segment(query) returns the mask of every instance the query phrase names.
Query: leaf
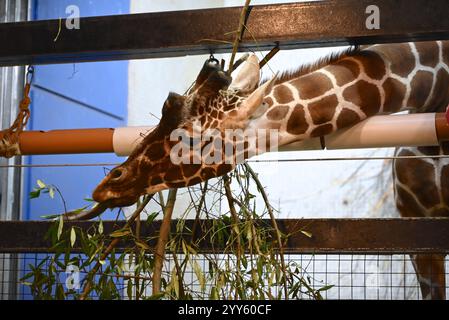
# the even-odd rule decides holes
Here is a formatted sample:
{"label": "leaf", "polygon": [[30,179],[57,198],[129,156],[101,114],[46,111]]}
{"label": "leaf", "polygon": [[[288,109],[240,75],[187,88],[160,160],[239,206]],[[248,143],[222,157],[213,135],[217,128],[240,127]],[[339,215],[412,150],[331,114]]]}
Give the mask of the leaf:
{"label": "leaf", "polygon": [[102,220],[101,219],[98,226],[98,230],[99,234],[103,234],[104,228]]}
{"label": "leaf", "polygon": [[46,188],[47,187],[45,183],[39,179],[37,181],[37,185],[42,189]]}
{"label": "leaf", "polygon": [[130,234],[131,233],[130,230],[124,229],[120,229],[115,231],[110,234],[110,237],[117,238],[126,236]]}
{"label": "leaf", "polygon": [[133,295],[133,284],[131,279],[129,279],[127,283],[127,294],[129,299],[132,299]]}
{"label": "leaf", "polygon": [[55,193],[55,189],[51,187],[49,189],[49,194],[50,198],[54,199]]}
{"label": "leaf", "polygon": [[301,234],[302,233],[309,238],[312,238],[312,233],[311,233],[307,231],[301,230]]}
{"label": "leaf", "polygon": [[60,215],[58,227],[57,238],[59,241],[63,230],[63,223],[64,225],[63,215]]}
{"label": "leaf", "polygon": [[148,300],[158,300],[164,297],[165,295],[165,293],[163,292],[159,293],[158,293],[151,295],[152,296],[148,297]]}
{"label": "leaf", "polygon": [[74,227],[73,228],[72,226],[71,231],[70,237],[71,247],[73,247],[76,241],[76,233]]}
{"label": "leaf", "polygon": [[29,198],[31,199],[38,198],[40,195],[41,189],[35,189],[29,193]]}
{"label": "leaf", "polygon": [[219,300],[219,298],[218,289],[214,286],[213,288],[212,286],[210,297],[211,300]]}
{"label": "leaf", "polygon": [[57,214],[54,214],[50,215],[45,215],[39,216],[43,219],[53,219],[61,217],[63,215]]}
{"label": "leaf", "polygon": [[145,250],[150,250],[150,248],[148,244],[143,241],[140,240],[136,240],[135,243],[137,246]]}
{"label": "leaf", "polygon": [[198,260],[193,260],[192,265],[193,269],[198,280],[200,284],[201,290],[204,291],[205,287],[205,277],[200,266],[197,261]]}
{"label": "leaf", "polygon": [[153,222],[155,218],[159,215],[159,212],[154,212],[149,215],[148,216],[146,220],[146,223],[149,224]]}
{"label": "leaf", "polygon": [[327,285],[317,290],[319,292],[326,291],[334,287],[334,285]]}

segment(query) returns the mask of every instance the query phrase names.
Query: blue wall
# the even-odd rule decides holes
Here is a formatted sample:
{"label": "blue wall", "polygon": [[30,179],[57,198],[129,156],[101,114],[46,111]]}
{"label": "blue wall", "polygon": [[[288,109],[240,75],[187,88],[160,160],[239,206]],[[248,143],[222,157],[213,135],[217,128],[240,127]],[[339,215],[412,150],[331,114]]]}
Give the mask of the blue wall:
{"label": "blue wall", "polygon": [[[42,130],[80,128],[113,127],[126,126],[127,110],[128,76],[128,61],[123,61],[36,66],[35,70],[34,85],[31,92],[31,117],[28,130]],[[26,169],[24,173],[24,192],[22,216],[23,220],[39,220],[42,215],[63,212],[63,203],[58,199],[52,200],[46,195],[30,200],[27,195],[35,186],[38,178],[46,183],[56,185],[61,191],[67,204],[68,210],[79,208],[87,204],[84,198],[90,198],[92,190],[106,173],[102,167],[66,167],[64,168],[34,168]],[[65,12],[67,6],[76,4],[79,8],[81,16],[93,16],[129,13],[129,0],[77,0],[33,0],[32,18],[36,20],[63,18],[67,16]],[[89,155],[65,155],[31,156],[25,159],[25,164],[72,163],[116,163],[125,160],[112,154],[91,154]],[[111,212],[103,216],[105,219],[116,217]]]}

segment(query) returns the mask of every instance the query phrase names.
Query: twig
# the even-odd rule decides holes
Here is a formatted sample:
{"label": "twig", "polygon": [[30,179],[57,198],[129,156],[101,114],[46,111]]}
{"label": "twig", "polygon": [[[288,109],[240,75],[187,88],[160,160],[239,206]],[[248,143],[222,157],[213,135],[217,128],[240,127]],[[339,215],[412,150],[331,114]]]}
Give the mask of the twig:
{"label": "twig", "polygon": [[[94,267],[89,273],[87,277],[87,281],[82,294],[80,297],[80,300],[85,300],[90,292],[92,287],[92,280],[94,276],[100,268],[102,264],[100,261],[104,261],[120,241],[122,238],[118,237],[113,239],[109,245],[101,256],[99,260]],[[141,213],[154,195],[152,194],[146,196],[142,202],[136,209],[123,228],[125,229],[129,227]]]}
{"label": "twig", "polygon": [[161,277],[163,264],[165,253],[165,248],[168,241],[170,230],[171,223],[171,219],[173,211],[176,198],[177,189],[170,189],[169,192],[167,202],[164,207],[164,215],[163,220],[161,224],[158,241],[156,246],[155,253],[155,257],[153,275],[153,295],[160,293],[161,287]]}
{"label": "twig", "polygon": [[[141,222],[140,215],[138,215],[135,222],[136,222],[135,231],[136,235],[135,235],[137,240],[139,241],[140,239],[141,226]],[[140,300],[141,294],[140,290],[139,289],[139,279],[137,278],[135,279],[136,293],[136,300]],[[140,249],[136,248],[135,253],[135,262],[137,266],[140,262],[139,260],[140,260],[139,250]]]}
{"label": "twig", "polygon": [[256,173],[252,169],[249,164],[245,162],[244,165],[247,170],[250,174],[256,184],[258,189],[262,196],[265,203],[271,220],[276,233],[277,241],[280,253],[280,257],[282,270],[283,274],[284,289],[285,299],[288,300],[287,274],[284,258],[284,253],[280,230],[279,230],[272,208],[270,204],[266,193]]}
{"label": "twig", "polygon": [[259,68],[261,69],[268,61],[272,59],[272,58],[276,53],[280,51],[279,44],[279,42],[277,42],[275,47],[268,52],[259,63]]}
{"label": "twig", "polygon": [[202,194],[198,206],[195,205],[194,201],[191,196],[190,189],[189,191],[189,195],[190,193],[191,200],[195,208],[196,212],[195,220],[194,224],[192,228],[191,243],[193,243],[196,231],[197,226],[199,222],[200,217],[203,205],[205,201],[205,199],[207,192],[208,185],[208,181],[205,181],[204,186],[202,189]]}
{"label": "twig", "polygon": [[237,50],[240,43],[245,23],[245,18],[246,20],[248,8],[251,0],[246,0],[240,16],[239,23],[238,31],[236,35],[236,37],[233,44],[233,49],[230,61],[229,66],[228,74],[230,75],[232,73],[233,69],[234,61]]}
{"label": "twig", "polygon": [[[223,177],[225,193],[226,197],[228,201],[229,207],[233,221],[234,226],[232,229],[236,234],[237,250],[236,254],[237,264],[236,276],[237,278],[236,293],[235,297],[238,299],[238,289],[240,285],[241,273],[240,275],[241,263],[241,259],[242,251],[240,238],[240,234],[238,231],[238,227],[240,222],[234,205],[234,201],[230,187],[230,179],[226,173]],[[237,231],[234,230],[237,229]]]}

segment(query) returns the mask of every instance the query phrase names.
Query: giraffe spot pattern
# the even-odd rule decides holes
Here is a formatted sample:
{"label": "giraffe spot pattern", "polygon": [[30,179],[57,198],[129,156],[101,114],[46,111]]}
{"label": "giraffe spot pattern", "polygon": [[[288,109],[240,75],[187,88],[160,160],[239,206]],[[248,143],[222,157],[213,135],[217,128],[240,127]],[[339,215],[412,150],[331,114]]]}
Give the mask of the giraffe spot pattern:
{"label": "giraffe spot pattern", "polygon": [[424,217],[425,214],[420,206],[416,201],[414,197],[406,190],[399,185],[396,185],[396,205],[402,217]]}
{"label": "giraffe spot pattern", "polygon": [[[441,189],[443,200],[446,205],[449,205],[449,165],[447,165],[442,168],[441,175],[440,180],[441,178]],[[448,216],[448,212],[446,211],[445,215]]]}
{"label": "giraffe spot pattern", "polygon": [[293,95],[290,89],[284,85],[280,84],[282,85],[276,85],[273,89],[273,94],[277,102],[281,104],[285,104],[290,102],[294,99],[293,96]]}
{"label": "giraffe spot pattern", "polygon": [[191,163],[189,164],[183,164],[181,165],[182,169],[183,177],[187,178],[192,176],[196,174],[201,168],[201,164],[197,164]]}
{"label": "giraffe spot pattern", "polygon": [[272,98],[270,97],[266,97],[263,101],[263,103],[267,104],[270,108],[273,104],[274,103]]}
{"label": "giraffe spot pattern", "polygon": [[358,60],[363,66],[365,72],[369,77],[373,79],[378,80],[382,79],[386,71],[385,64],[383,60],[377,52],[367,50],[365,51],[360,51],[354,58]]}
{"label": "giraffe spot pattern", "polygon": [[217,176],[221,176],[232,170],[232,168],[233,168],[231,164],[219,164],[216,170],[217,174]]}
{"label": "giraffe spot pattern", "polygon": [[432,88],[433,82],[433,75],[431,72],[419,70],[416,74],[411,82],[411,87],[412,87],[410,96],[407,105],[414,108],[419,109],[423,107],[429,95]]}
{"label": "giraffe spot pattern", "polygon": [[442,47],[443,61],[448,67],[449,65],[449,41],[443,41],[442,43]]}
{"label": "giraffe spot pattern", "polygon": [[416,42],[415,45],[416,49],[418,52],[420,59],[420,63],[425,66],[432,67],[436,67],[439,62],[439,48],[437,43],[433,41],[428,41],[424,42]]}
{"label": "giraffe spot pattern", "polygon": [[326,135],[332,132],[333,128],[332,124],[323,124],[325,125],[321,125],[312,130],[311,134],[311,137],[317,137]]}
{"label": "giraffe spot pattern", "polygon": [[162,183],[163,181],[162,177],[160,176],[154,176],[156,177],[152,177],[150,183],[151,186],[154,186]]}
{"label": "giraffe spot pattern", "polygon": [[336,108],[338,105],[338,99],[336,95],[331,95],[325,97],[318,101],[309,104],[308,109],[314,124],[319,125],[331,121],[335,113]]}
{"label": "giraffe spot pattern", "polygon": [[196,184],[201,183],[203,180],[199,177],[194,177],[192,178],[188,181],[187,187],[188,186],[192,186]]}
{"label": "giraffe spot pattern", "polygon": [[[423,206],[427,208],[431,208],[439,203],[439,195],[435,183],[435,173],[433,165],[430,164],[419,159],[398,159],[395,163],[395,173],[398,180],[403,184],[408,186],[418,199]],[[404,149],[399,154],[399,156],[413,156],[413,153]],[[426,189],[422,187],[426,185]]]}
{"label": "giraffe spot pattern", "polygon": [[291,134],[297,135],[302,134],[306,132],[308,128],[308,125],[305,119],[305,113],[303,105],[297,104],[292,111],[292,112],[287,123],[287,132]]}
{"label": "giraffe spot pattern", "polygon": [[322,95],[326,92],[333,88],[331,80],[326,76],[320,73],[310,73],[312,74],[305,75],[296,79],[291,81],[290,84],[299,89],[299,94],[302,99],[310,99]]}
{"label": "giraffe spot pattern", "polygon": [[276,106],[269,110],[267,114],[266,115],[269,120],[277,121],[280,120],[284,119],[288,112],[289,108],[288,106],[284,105],[279,105],[281,106]]}
{"label": "giraffe spot pattern", "polygon": [[343,128],[354,124],[359,122],[361,120],[357,113],[355,111],[345,108],[343,108],[340,113],[337,119],[336,123],[338,128]]}
{"label": "giraffe spot pattern", "polygon": [[342,86],[350,82],[355,80],[359,75],[360,69],[356,62],[346,59],[344,59],[333,63],[324,69],[328,71],[334,75],[336,82],[338,86]]}
{"label": "giraffe spot pattern", "polygon": [[166,154],[164,147],[164,144],[161,142],[154,142],[148,149],[146,155],[151,161],[157,161],[163,158]]}
{"label": "giraffe spot pattern", "polygon": [[385,96],[384,111],[387,112],[397,112],[402,106],[403,100],[405,96],[407,87],[404,84],[397,80],[393,78],[387,78],[382,85],[384,92]]}
{"label": "giraffe spot pattern", "polygon": [[181,169],[181,167],[177,165],[173,165],[169,170],[167,170],[164,176],[164,181],[166,182],[170,182],[182,179],[183,177]]}
{"label": "giraffe spot pattern", "polygon": [[382,46],[382,53],[386,60],[391,62],[390,68],[392,72],[402,77],[406,77],[412,72],[416,65],[416,61],[409,45],[404,43],[399,44],[390,44],[387,46]]}
{"label": "giraffe spot pattern", "polygon": [[429,99],[428,108],[427,112],[444,112],[449,103],[449,75],[444,69],[440,69],[437,74],[432,97]]}
{"label": "giraffe spot pattern", "polygon": [[381,100],[379,91],[376,85],[369,83],[365,80],[361,80],[346,88],[343,93],[343,96],[345,100],[353,103],[361,108],[364,113],[368,116],[374,115],[379,112]]}

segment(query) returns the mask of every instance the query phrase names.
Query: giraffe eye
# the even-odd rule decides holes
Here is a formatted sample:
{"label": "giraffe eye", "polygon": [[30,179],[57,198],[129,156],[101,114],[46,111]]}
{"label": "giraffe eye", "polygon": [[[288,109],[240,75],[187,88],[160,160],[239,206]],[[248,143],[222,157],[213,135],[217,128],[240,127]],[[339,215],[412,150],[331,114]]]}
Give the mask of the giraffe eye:
{"label": "giraffe eye", "polygon": [[112,171],[111,174],[111,178],[115,180],[120,178],[122,175],[122,171],[120,169],[116,169]]}

